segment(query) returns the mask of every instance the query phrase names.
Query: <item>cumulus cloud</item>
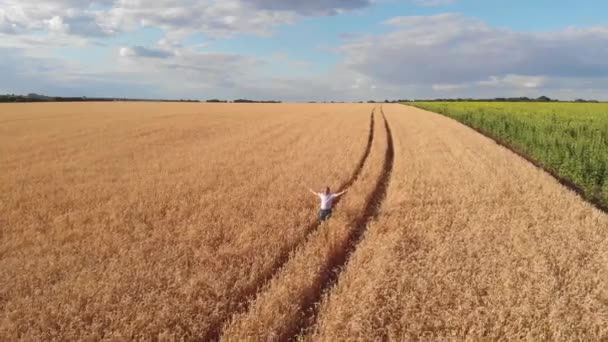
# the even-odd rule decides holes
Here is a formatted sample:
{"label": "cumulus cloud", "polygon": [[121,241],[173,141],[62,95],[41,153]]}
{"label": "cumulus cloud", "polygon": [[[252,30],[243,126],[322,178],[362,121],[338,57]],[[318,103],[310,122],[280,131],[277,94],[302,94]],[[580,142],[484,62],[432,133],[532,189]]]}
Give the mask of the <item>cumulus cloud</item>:
{"label": "cumulus cloud", "polygon": [[16,34],[19,29],[19,28],[18,24],[11,19],[8,15],[4,9],[0,8],[0,33],[3,33]]}
{"label": "cumulus cloud", "polygon": [[120,48],[119,53],[120,57],[134,57],[155,58],[168,58],[175,55],[175,52],[170,51],[157,48],[149,48],[141,46],[134,46],[130,47],[124,47]]}
{"label": "cumulus cloud", "polygon": [[[605,97],[608,92],[608,27],[569,28],[544,32],[520,32],[492,26],[482,21],[457,14],[399,17],[385,21],[390,32],[380,35],[346,35],[341,46],[331,48],[344,58],[332,68],[318,68],[280,52],[268,58],[216,52],[186,44],[182,38],[193,32],[203,32],[213,36],[224,36],[242,32],[265,34],[278,24],[292,22],[302,15],[330,15],[367,6],[369,1],[283,2],[272,0],[214,0],[194,1],[160,0],[153,2],[138,0],[123,0],[90,2],[72,1],[29,0],[15,1],[0,0],[0,48],[24,49],[18,53],[29,63],[14,63],[21,58],[14,54],[10,58],[0,55],[0,66],[7,71],[13,65],[14,71],[0,81],[0,89],[10,88],[14,84],[48,85],[50,90],[65,89],[55,85],[84,84],[80,89],[87,95],[85,86],[95,90],[122,80],[152,97],[216,97],[233,98],[242,97],[287,100],[333,100],[344,101],[392,98],[521,96]],[[155,45],[112,46],[106,60],[67,66],[63,63],[46,63],[42,57],[54,50],[48,47],[69,46],[71,50],[88,45],[85,37],[100,36],[136,29],[143,26],[159,27],[167,34]],[[134,96],[141,95],[115,86],[126,91],[113,95]],[[42,29],[52,33],[48,35],[38,34]],[[69,51],[61,57],[69,59]]]}
{"label": "cumulus cloud", "polygon": [[112,5],[112,0],[86,1],[60,0],[43,0],[39,1],[27,0],[0,0],[0,32],[4,33],[19,34],[40,31],[59,32],[69,34],[87,36],[94,36],[105,35],[113,33],[112,27],[103,26],[104,11],[100,8],[107,8]]}
{"label": "cumulus cloud", "polygon": [[30,56],[20,49],[0,47],[0,93],[14,93],[19,94],[38,93],[53,96],[83,96],[98,97],[122,95],[145,98],[161,98],[163,94],[158,92],[156,87],[137,80],[120,78],[115,74],[110,73],[98,74],[91,74],[83,71],[79,66],[60,59],[49,57],[36,57]]}
{"label": "cumulus cloud", "polygon": [[309,0],[305,1],[297,0],[242,0],[243,3],[250,4],[257,8],[268,10],[291,11],[303,15],[334,15],[343,11],[364,8],[370,6],[370,0]]}
{"label": "cumulus cloud", "polygon": [[327,1],[315,0],[308,1],[290,0],[159,0],[155,1],[131,0],[103,0],[89,1],[67,0],[0,0],[0,32],[15,34],[42,30],[89,37],[108,35],[137,29],[142,26],[158,27],[170,36],[182,38],[190,33],[199,32],[214,37],[225,37],[241,33],[264,35],[270,34],[273,28],[279,25],[293,23],[299,16],[324,15],[334,15],[342,12],[366,7],[370,5],[370,0],[331,0]]}
{"label": "cumulus cloud", "polygon": [[226,92],[237,85],[245,83],[265,62],[255,57],[238,54],[207,51],[202,52],[190,47],[177,47],[162,40],[156,47],[123,47],[119,49],[119,54],[122,58],[119,62],[119,67],[113,71],[123,75],[128,74],[130,78],[135,78],[156,86],[168,94],[179,96],[180,91],[187,95],[192,95],[193,91],[199,92],[197,98],[203,96],[202,91]]}
{"label": "cumulus cloud", "polygon": [[[608,77],[608,28],[571,28],[559,31],[538,33],[517,32],[507,29],[492,27],[479,20],[469,18],[456,14],[444,14],[432,16],[397,17],[385,22],[394,29],[391,33],[380,36],[366,36],[349,42],[339,49],[347,55],[345,63],[350,68],[380,82],[395,85],[413,84],[444,85],[434,87],[446,89],[445,85],[476,83],[487,86],[503,80],[502,84],[519,84],[528,88],[538,87],[542,84],[537,77]],[[521,75],[528,78],[516,78],[512,75]]]}
{"label": "cumulus cloud", "polygon": [[488,80],[483,80],[475,83],[478,85],[488,87],[498,87],[502,88],[505,87],[522,88],[533,89],[542,87],[546,81],[546,76],[534,76],[512,75],[507,75],[502,77],[491,76]]}
{"label": "cumulus cloud", "polygon": [[147,98],[209,98],[218,97],[227,98],[248,97],[238,92],[241,87],[256,87],[257,71],[265,62],[252,56],[215,52],[198,52],[184,47],[179,53],[166,57],[146,56],[160,54],[158,47],[125,47],[118,49],[118,53],[125,57],[119,58],[115,55],[100,63],[83,63],[76,61],[50,57],[29,57],[24,50],[18,50],[0,47],[0,72],[3,76],[0,80],[0,93],[26,93],[35,92],[43,94],[69,96],[111,96]]}

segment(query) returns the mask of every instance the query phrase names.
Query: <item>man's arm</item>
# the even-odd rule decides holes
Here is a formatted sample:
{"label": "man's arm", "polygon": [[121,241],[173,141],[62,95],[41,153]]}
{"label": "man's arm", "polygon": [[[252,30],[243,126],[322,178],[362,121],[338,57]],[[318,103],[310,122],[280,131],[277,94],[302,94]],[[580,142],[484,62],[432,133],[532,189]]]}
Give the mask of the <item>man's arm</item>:
{"label": "man's arm", "polygon": [[320,195],[319,194],[311,189],[309,188],[308,190],[313,194],[316,196]]}
{"label": "man's arm", "polygon": [[341,192],[335,194],[335,197],[339,197],[345,194],[348,190],[345,190]]}

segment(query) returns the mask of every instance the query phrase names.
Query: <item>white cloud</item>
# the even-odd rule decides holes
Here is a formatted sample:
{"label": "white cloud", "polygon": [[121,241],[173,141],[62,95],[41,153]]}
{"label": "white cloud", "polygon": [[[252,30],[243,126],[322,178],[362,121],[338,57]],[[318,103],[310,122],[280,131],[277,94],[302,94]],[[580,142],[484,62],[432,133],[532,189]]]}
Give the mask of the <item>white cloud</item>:
{"label": "white cloud", "polygon": [[159,48],[151,48],[140,46],[133,46],[131,47],[121,47],[119,50],[119,55],[122,57],[134,57],[155,58],[159,58],[163,59],[178,55],[178,51],[172,51],[167,49]]}
{"label": "white cloud", "polygon": [[258,10],[240,2],[232,0],[212,1],[181,1],[177,4],[172,1],[160,1],[152,3],[141,3],[137,1],[130,1],[122,0],[115,7],[108,11],[105,21],[106,25],[117,30],[127,31],[135,29],[143,21],[145,25],[160,28],[170,37],[174,39],[182,38],[196,32],[200,32],[213,37],[225,37],[241,33],[251,33],[259,35],[268,35],[274,27],[278,25],[292,23],[295,19],[295,14],[287,12],[264,10]]}
{"label": "white cloud", "polygon": [[256,8],[270,10],[288,11],[297,13],[301,15],[334,15],[344,11],[363,8],[370,6],[372,1],[368,0],[308,0],[304,1],[300,0],[242,0],[243,3],[249,4]]}
{"label": "white cloud", "polygon": [[[111,29],[103,26],[101,22],[104,16],[104,11],[98,8],[107,8],[112,5],[112,0],[88,1],[56,0],[42,0],[38,1],[28,0],[0,0],[0,32],[18,34],[49,30],[53,32],[62,32],[70,34],[88,36],[95,36],[113,33]],[[10,26],[2,25],[2,21],[10,22]]]}
{"label": "white cloud", "polygon": [[572,28],[550,32],[516,32],[508,29],[492,27],[481,21],[456,14],[443,14],[432,16],[396,17],[385,22],[394,29],[391,33],[380,35],[369,35],[349,40],[339,50],[346,54],[345,66],[374,81],[381,87],[397,87],[410,86],[425,87],[429,90],[442,92],[459,90],[472,92],[481,87],[506,90],[542,89],[548,85],[547,80],[552,78],[571,79],[578,78],[599,79],[608,77],[608,27]]}
{"label": "white cloud", "polygon": [[48,26],[50,31],[56,31],[63,32],[68,30],[69,26],[69,25],[65,24],[63,21],[62,17],[56,16],[48,20],[45,20]]}
{"label": "white cloud", "polygon": [[462,89],[467,87],[467,85],[461,84],[433,84],[432,87],[433,90],[440,91],[452,91]]}
{"label": "white cloud", "polygon": [[502,77],[495,76],[491,76],[484,80],[474,82],[452,83],[444,83],[434,84],[430,87],[439,94],[456,93],[460,92],[464,90],[469,91],[479,91],[480,88],[485,88],[486,90],[494,89],[501,92],[528,91],[541,88],[546,85],[548,80],[547,77],[541,76],[531,76],[510,74]]}
{"label": "white cloud", "polygon": [[89,1],[67,0],[0,0],[0,32],[13,34],[26,33],[42,30],[89,37],[107,35],[134,30],[142,26],[149,26],[161,28],[168,36],[182,38],[196,31],[214,37],[225,37],[241,33],[250,33],[260,35],[269,35],[276,26],[293,23],[299,16],[324,15],[334,15],[342,12],[366,7],[370,5],[370,0],[332,0],[328,1],[314,0],[309,1],[291,0],[158,0],[154,1],[132,0],[105,0]]}
{"label": "white cloud", "polygon": [[[77,91],[89,96],[101,93],[122,96],[147,96],[206,98],[210,97],[294,100],[332,100],[345,101],[389,98],[529,96],[606,97],[608,93],[608,27],[567,28],[550,32],[520,32],[492,26],[482,21],[457,14],[399,17],[385,21],[390,33],[380,35],[349,35],[342,45],[330,49],[340,52],[344,59],[328,72],[279,49],[269,58],[211,51],[212,45],[185,45],[183,38],[194,32],[203,32],[216,37],[227,36],[241,32],[268,34],[278,25],[294,22],[301,15],[330,15],[367,6],[367,1],[338,1],[301,3],[272,1],[216,0],[194,1],[160,0],[153,2],[138,0],[99,1],[95,3],[75,1],[14,1],[0,0],[0,47],[13,49],[10,57],[0,55],[0,69],[4,72],[0,87],[5,89],[15,84],[24,85],[39,78],[35,91],[42,92],[39,87],[48,87],[50,93],[63,89],[70,95]],[[95,41],[86,38],[137,29],[143,25],[160,28],[167,34],[157,44],[108,47],[108,55],[103,61],[76,63],[77,58],[63,60],[51,57],[52,48],[66,46],[74,49],[84,46],[92,48]]]}
{"label": "white cloud", "polygon": [[0,31],[0,49],[3,48],[12,49],[20,53],[28,56],[41,58],[51,56],[53,55],[55,49],[60,49],[66,47],[77,48],[90,47],[91,45],[90,41],[82,37],[65,35],[60,33],[55,33],[47,35],[31,34],[22,34],[18,35],[2,33]]}
{"label": "white cloud", "polygon": [[492,76],[487,80],[483,80],[475,83],[480,86],[491,87],[503,87],[526,88],[539,88],[543,86],[547,78],[543,76],[534,76],[514,75],[510,74],[503,77]]}

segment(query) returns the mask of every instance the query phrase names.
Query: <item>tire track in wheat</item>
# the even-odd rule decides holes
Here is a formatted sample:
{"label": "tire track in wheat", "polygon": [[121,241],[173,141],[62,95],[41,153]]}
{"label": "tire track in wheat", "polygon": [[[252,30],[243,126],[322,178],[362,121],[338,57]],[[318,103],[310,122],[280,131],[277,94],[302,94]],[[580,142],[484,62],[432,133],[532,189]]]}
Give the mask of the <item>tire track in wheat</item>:
{"label": "tire track in wheat", "polygon": [[[321,221],[315,220],[306,227],[304,237],[298,241],[279,255],[271,268],[255,286],[245,289],[235,296],[235,302],[239,304],[234,310],[233,315],[247,310],[252,301],[265,284],[269,282],[284,266],[288,262],[289,258],[297,249],[301,245],[307,240],[309,236],[317,230],[321,226]],[[339,187],[339,191],[349,188],[359,177],[370,154],[374,138],[374,134],[375,120],[374,115],[379,107],[375,107],[370,114],[370,125],[365,149],[350,178]],[[211,341],[218,340],[222,330],[226,324],[230,317],[227,317],[213,325],[206,335],[202,336],[202,340]],[[340,198],[335,200],[335,206],[339,206]]]}
{"label": "tire track in wheat", "polygon": [[323,296],[335,283],[348,259],[360,241],[370,221],[378,216],[389,183],[393,165],[394,155],[393,140],[389,125],[381,110],[387,137],[387,144],[380,143],[383,147],[371,157],[382,164],[375,177],[366,181],[371,183],[359,190],[359,196],[366,196],[354,214],[339,215],[322,230],[318,230],[300,247],[290,257],[284,267],[257,296],[246,312],[235,314],[226,326],[221,336],[222,340],[232,341],[243,340],[293,340],[303,331],[315,323],[317,305]]}
{"label": "tire track in wheat", "polygon": [[288,340],[295,340],[301,333],[306,331],[316,323],[316,317],[320,302],[324,293],[326,293],[334,286],[349,258],[356,249],[364,234],[369,223],[378,217],[389,186],[391,176],[394,162],[394,148],[392,134],[388,121],[381,106],[381,113],[386,131],[387,135],[387,146],[382,173],[377,181],[376,186],[369,199],[365,207],[363,215],[353,222],[355,227],[352,231],[347,245],[349,248],[339,253],[331,263],[332,272],[329,273],[320,291],[305,304],[303,309],[306,314],[306,318],[302,320],[300,326],[292,334]]}

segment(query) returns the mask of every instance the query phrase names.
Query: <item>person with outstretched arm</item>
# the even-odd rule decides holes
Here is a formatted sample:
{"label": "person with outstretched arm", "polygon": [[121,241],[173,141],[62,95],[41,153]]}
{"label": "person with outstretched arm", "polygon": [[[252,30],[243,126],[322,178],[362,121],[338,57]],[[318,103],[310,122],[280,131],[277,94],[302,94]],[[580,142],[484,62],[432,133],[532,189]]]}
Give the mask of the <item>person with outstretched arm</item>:
{"label": "person with outstretched arm", "polygon": [[335,199],[341,196],[347,192],[347,190],[337,193],[332,193],[329,187],[326,187],[325,192],[318,193],[309,188],[310,192],[319,197],[321,201],[321,205],[320,209],[319,216],[320,221],[324,221],[328,220],[331,216],[334,202]]}

